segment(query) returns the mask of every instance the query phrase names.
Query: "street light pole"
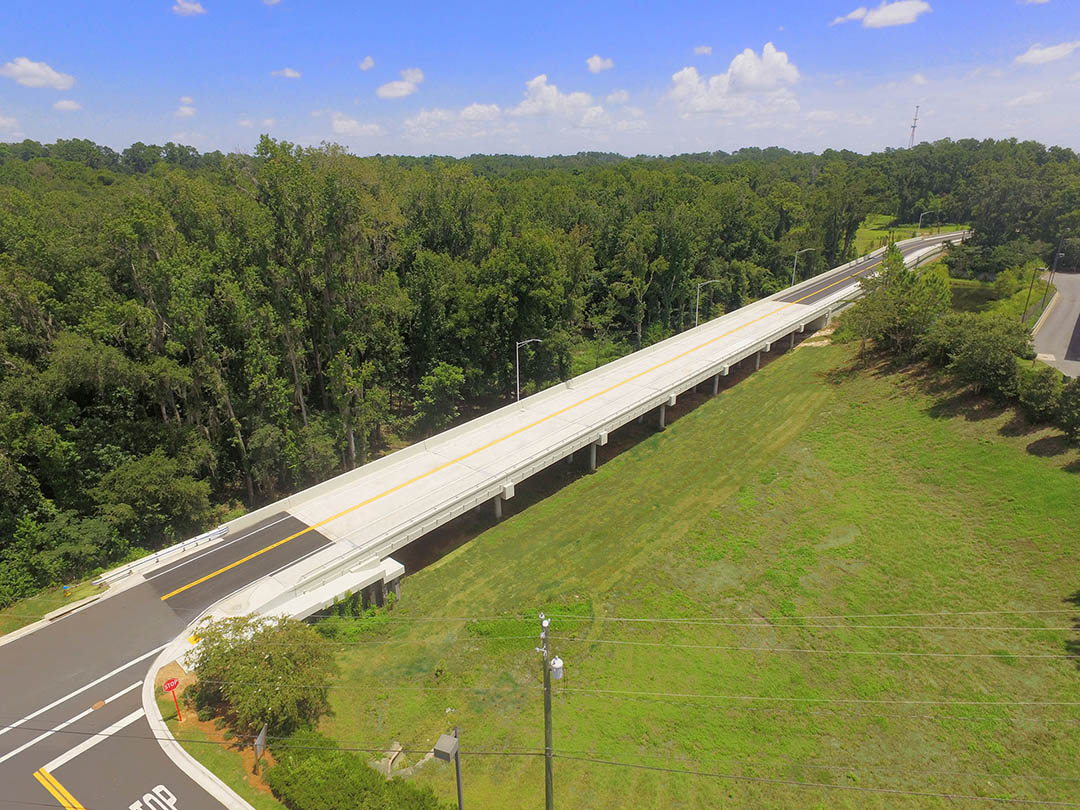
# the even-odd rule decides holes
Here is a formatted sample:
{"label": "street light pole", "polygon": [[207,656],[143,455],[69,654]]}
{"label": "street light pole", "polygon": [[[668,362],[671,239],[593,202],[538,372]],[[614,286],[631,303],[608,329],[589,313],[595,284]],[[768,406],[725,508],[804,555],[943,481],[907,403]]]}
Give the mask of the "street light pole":
{"label": "street light pole", "polygon": [[463,810],[463,798],[460,759],[459,732],[455,725],[451,735],[441,735],[433,750],[435,758],[445,761],[454,760],[456,773],[458,804],[458,810]]}
{"label": "street light pole", "polygon": [[542,627],[540,635],[541,646],[536,649],[542,653],[542,660],[544,695],[545,747],[545,810],[553,810],[553,744],[551,694],[551,679],[561,679],[563,672],[563,661],[557,656],[548,661],[547,633],[550,623],[542,611],[539,615]]}
{"label": "street light pole", "polygon": [[542,340],[538,338],[531,338],[526,340],[516,342],[515,351],[515,368],[516,390],[516,401],[520,401],[520,366],[519,353],[520,347],[535,342],[542,342]]}
{"label": "street light pole", "polygon": [[695,310],[695,328],[699,323],[699,314],[700,294],[702,287],[711,284],[718,283],[721,279],[715,279],[702,282],[697,284]]}
{"label": "street light pole", "polygon": [[918,235],[921,235],[921,224],[923,216],[933,213],[938,214],[941,212],[933,211],[927,211],[920,214],[917,230]]}
{"label": "street light pole", "polygon": [[796,251],[794,258],[791,283],[791,286],[794,286],[797,264],[798,255],[804,252],[812,251],[817,249],[810,247],[812,248],[807,248]]}

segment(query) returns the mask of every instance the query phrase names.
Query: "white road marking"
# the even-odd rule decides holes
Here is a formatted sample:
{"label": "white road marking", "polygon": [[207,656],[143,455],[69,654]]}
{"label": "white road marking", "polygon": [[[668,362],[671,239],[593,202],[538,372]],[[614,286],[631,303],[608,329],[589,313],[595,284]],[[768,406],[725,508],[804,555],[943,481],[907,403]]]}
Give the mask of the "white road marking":
{"label": "white road marking", "polygon": [[140,708],[103,730],[90,737],[63,754],[57,757],[44,766],[44,771],[53,772],[58,768],[144,716],[144,710]]}
{"label": "white road marking", "polygon": [[177,562],[144,578],[148,581],[176,570],[207,555],[218,551],[227,547],[232,544],[245,539],[263,530],[271,527],[291,517],[288,513],[278,520],[247,533],[232,539],[225,543],[213,546],[194,556]]}
{"label": "white road marking", "polygon": [[45,712],[63,703],[138,663],[163,650],[168,645],[162,645],[122,665],[77,689],[68,693],[63,697],[58,699],[0,730],[0,736]]}
{"label": "white road marking", "polygon": [[[41,734],[6,754],[0,758],[0,763],[4,762],[44,739],[85,717],[93,712],[94,708],[88,708],[68,720]],[[142,682],[137,681],[104,701],[104,704],[109,704],[125,694],[141,686]]]}

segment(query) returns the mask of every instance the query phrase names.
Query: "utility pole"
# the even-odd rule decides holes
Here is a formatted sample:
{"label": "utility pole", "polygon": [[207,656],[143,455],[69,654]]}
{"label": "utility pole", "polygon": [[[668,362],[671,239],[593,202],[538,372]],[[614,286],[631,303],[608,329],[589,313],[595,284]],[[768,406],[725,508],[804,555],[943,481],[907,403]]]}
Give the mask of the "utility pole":
{"label": "utility pole", "polygon": [[541,646],[535,649],[542,654],[542,662],[544,693],[545,751],[545,810],[553,810],[553,744],[551,694],[551,679],[561,679],[563,672],[563,661],[557,656],[552,658],[549,664],[548,653],[547,633],[550,626],[550,620],[545,617],[544,612],[539,612],[542,627],[540,635]]}
{"label": "utility pole", "polygon": [[520,368],[519,349],[523,346],[533,342],[543,342],[538,338],[531,338],[526,340],[516,342],[515,351],[515,370],[516,392],[516,401],[520,401]]}
{"label": "utility pole", "polygon": [[913,122],[911,128],[908,148],[912,149],[915,143],[915,137],[918,118],[919,105],[916,105]]}
{"label": "utility pole", "polygon": [[797,264],[798,255],[804,252],[816,250],[817,249],[812,247],[796,251],[794,258],[792,275],[791,282],[790,286],[794,286]]}

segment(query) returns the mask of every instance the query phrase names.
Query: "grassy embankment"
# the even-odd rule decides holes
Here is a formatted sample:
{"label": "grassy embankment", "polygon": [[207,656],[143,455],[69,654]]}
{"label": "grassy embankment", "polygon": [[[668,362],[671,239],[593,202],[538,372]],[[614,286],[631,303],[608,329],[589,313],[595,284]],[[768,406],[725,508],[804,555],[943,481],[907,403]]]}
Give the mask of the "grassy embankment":
{"label": "grassy embankment", "polygon": [[66,596],[62,586],[50,587],[30,597],[18,601],[0,611],[0,635],[12,632],[36,621],[67,603],[74,602],[103,590],[88,580],[71,586]]}
{"label": "grassy embankment", "polygon": [[[1070,800],[1076,784],[1049,778],[1074,774],[1080,739],[1075,707],[940,705],[935,701],[1079,701],[1076,662],[1061,657],[1076,639],[1071,614],[799,619],[790,617],[1041,609],[1073,611],[1080,587],[1074,517],[1080,509],[1079,460],[1051,431],[1027,430],[1012,417],[903,374],[849,371],[852,349],[806,347],[774,364],[552,496],[511,518],[408,580],[393,621],[342,646],[343,679],[323,729],[346,746],[426,748],[451,725],[461,726],[465,750],[538,749],[543,745],[535,620],[514,618],[544,608],[554,615],[552,648],[568,662],[554,705],[556,749],[634,764],[852,786]],[[806,789],[562,760],[556,766],[557,795],[577,806],[944,807],[945,800]],[[465,792],[477,807],[536,805],[542,792],[542,760],[527,757],[465,756]],[[434,762],[416,776],[450,797],[453,771]],[[729,625],[602,621],[606,617],[708,619],[741,617]],[[690,699],[687,694],[755,696],[764,700]],[[591,694],[589,688],[679,695]],[[505,619],[427,621],[434,617],[493,617]]]}
{"label": "grassy embankment", "polygon": [[[887,244],[888,240],[900,241],[918,235],[917,223],[898,224],[890,227],[894,220],[891,215],[871,214],[866,217],[856,234],[855,247],[858,255],[862,255]],[[940,229],[932,217],[926,216],[921,231],[922,235],[929,235],[964,229],[966,225],[951,223],[942,223]]]}

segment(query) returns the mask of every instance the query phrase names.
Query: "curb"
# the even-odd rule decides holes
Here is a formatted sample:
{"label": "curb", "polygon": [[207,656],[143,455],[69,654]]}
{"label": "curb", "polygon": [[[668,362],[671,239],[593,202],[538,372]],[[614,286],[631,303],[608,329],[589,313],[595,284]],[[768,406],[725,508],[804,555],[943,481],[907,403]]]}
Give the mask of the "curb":
{"label": "curb", "polygon": [[252,806],[237,794],[218,777],[188,753],[173,736],[160,714],[155,698],[155,681],[157,672],[167,663],[179,657],[187,640],[188,630],[167,647],[154,660],[143,683],[142,692],[142,705],[153,736],[157,738],[163,751],[175,765],[229,810],[255,810]]}
{"label": "curb", "polygon": [[1055,289],[1055,293],[1046,307],[1038,320],[1032,328],[1031,337],[1034,338],[1042,327],[1056,304],[1060,297],[1060,293]]}

